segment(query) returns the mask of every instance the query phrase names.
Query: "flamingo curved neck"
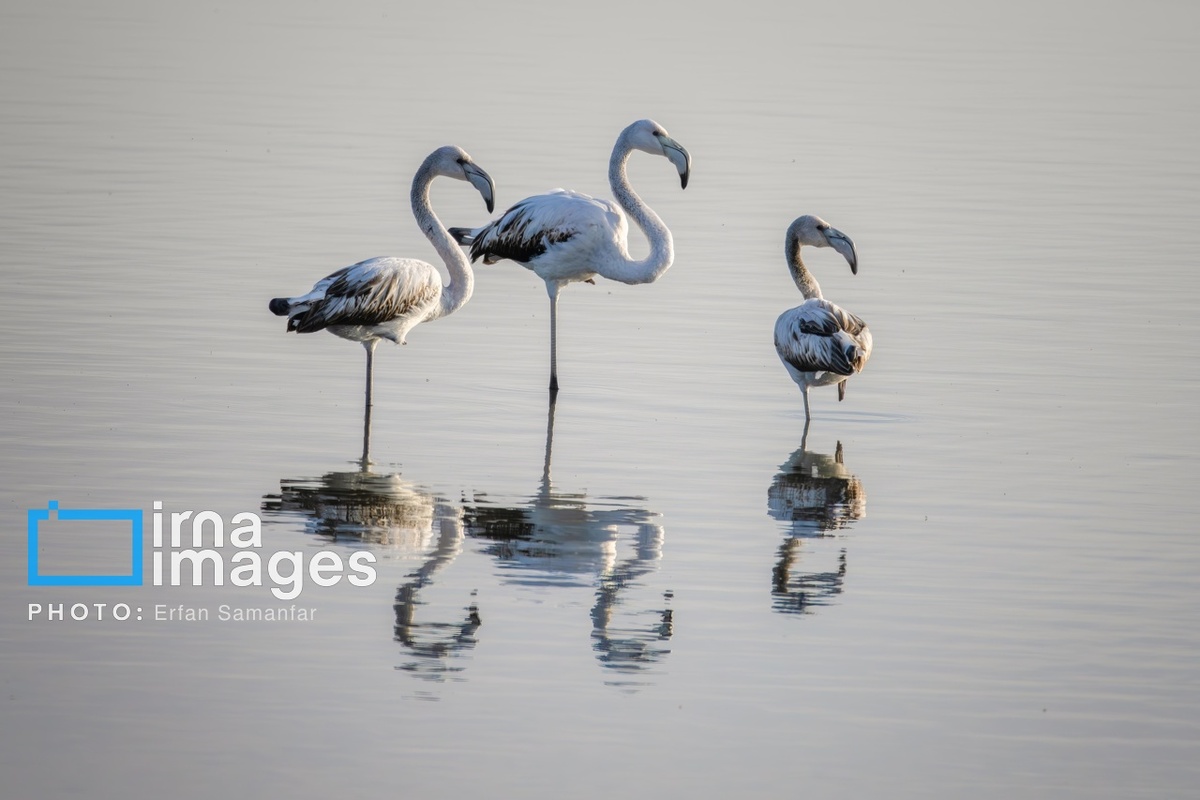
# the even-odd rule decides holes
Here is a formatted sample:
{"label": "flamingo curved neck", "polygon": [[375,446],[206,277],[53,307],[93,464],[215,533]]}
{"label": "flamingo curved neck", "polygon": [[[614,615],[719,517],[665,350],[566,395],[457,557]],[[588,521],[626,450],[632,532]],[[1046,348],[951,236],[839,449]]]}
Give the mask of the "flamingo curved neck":
{"label": "flamingo curved neck", "polygon": [[803,295],[807,299],[822,298],[821,290],[818,282],[804,264],[801,257],[801,244],[798,237],[789,237],[786,244],[785,253],[791,276]]}
{"label": "flamingo curved neck", "polygon": [[419,226],[447,267],[451,281],[444,286],[434,318],[450,314],[464,305],[470,298],[473,292],[474,277],[466,256],[450,235],[431,207],[430,198],[430,187],[436,175],[431,157],[422,164],[414,177],[410,196],[413,213]]}
{"label": "flamingo curved neck", "polygon": [[622,253],[622,259],[597,270],[604,277],[630,284],[655,282],[673,263],[673,241],[671,233],[658,215],[644,203],[630,185],[627,174],[627,162],[633,148],[622,138],[614,148],[610,161],[608,174],[610,186],[616,201],[649,240],[651,250],[647,258],[640,260],[629,259],[627,251]]}

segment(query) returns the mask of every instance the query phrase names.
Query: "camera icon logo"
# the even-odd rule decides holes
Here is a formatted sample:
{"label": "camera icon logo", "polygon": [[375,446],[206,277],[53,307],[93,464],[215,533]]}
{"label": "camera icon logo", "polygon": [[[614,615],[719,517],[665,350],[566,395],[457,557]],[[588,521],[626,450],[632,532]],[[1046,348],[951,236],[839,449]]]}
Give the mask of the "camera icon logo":
{"label": "camera icon logo", "polygon": [[[141,509],[60,509],[57,501],[49,501],[46,509],[28,509],[28,584],[32,586],[139,586],[143,584],[143,513]],[[129,570],[104,574],[93,574],[89,571],[56,571],[53,563],[44,565],[48,573],[43,575],[43,557],[55,549],[48,546],[49,528],[53,526],[57,532],[65,527],[59,523],[71,523],[72,533],[82,541],[97,544],[105,551],[103,564],[112,564],[116,570],[128,563]],[[123,552],[125,542],[128,546],[128,553]],[[115,549],[116,559],[111,558]]]}

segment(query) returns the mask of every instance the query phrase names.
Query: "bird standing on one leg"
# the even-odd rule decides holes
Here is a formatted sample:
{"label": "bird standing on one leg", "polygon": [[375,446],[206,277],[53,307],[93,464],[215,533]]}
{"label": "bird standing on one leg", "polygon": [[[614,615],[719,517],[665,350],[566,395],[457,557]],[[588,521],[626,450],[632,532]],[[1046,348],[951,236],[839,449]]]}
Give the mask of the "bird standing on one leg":
{"label": "bird standing on one leg", "polygon": [[801,260],[802,245],[834,248],[847,260],[853,274],[857,274],[857,257],[855,247],[850,238],[818,217],[806,215],[798,218],[789,226],[785,239],[785,252],[791,276],[806,299],[804,303],[781,314],[774,327],[774,342],[781,361],[803,394],[807,426],[811,418],[808,394],[809,387],[838,384],[839,401],[844,398],[846,379],[864,369],[871,353],[872,336],[864,321],[823,298],[819,284]]}
{"label": "bird standing on one leg", "polygon": [[[561,288],[571,282],[591,282],[596,275],[629,284],[652,283],[673,264],[673,241],[669,229],[630,187],[626,169],[628,158],[635,149],[666,158],[674,164],[686,189],[690,172],[691,155],[653,120],[637,120],[621,132],[612,151],[608,172],[609,182],[616,202],[561,189],[523,199],[490,223],[478,228],[450,228],[450,233],[460,244],[469,245],[472,263],[482,257],[485,265],[509,258],[543,278],[550,301],[550,394],[558,392],[556,348],[557,304]],[[628,217],[632,219],[648,238],[651,250],[646,259],[633,260],[628,253]]]}
{"label": "bird standing on one leg", "polygon": [[430,184],[439,175],[469,182],[482,194],[489,213],[494,209],[494,182],[461,148],[445,145],[428,156],[415,173],[411,190],[412,210],[421,229],[446,264],[451,280],[445,287],[436,268],[422,260],[393,257],[374,258],[340,269],[318,282],[308,294],[291,298],[274,298],[268,306],[275,315],[288,316],[287,330],[306,334],[324,329],[345,339],[362,343],[367,354],[362,464],[369,464],[374,350],[381,338],[404,345],[406,333],[418,324],[453,313],[468,301],[473,291],[474,277],[469,263],[430,206]]}

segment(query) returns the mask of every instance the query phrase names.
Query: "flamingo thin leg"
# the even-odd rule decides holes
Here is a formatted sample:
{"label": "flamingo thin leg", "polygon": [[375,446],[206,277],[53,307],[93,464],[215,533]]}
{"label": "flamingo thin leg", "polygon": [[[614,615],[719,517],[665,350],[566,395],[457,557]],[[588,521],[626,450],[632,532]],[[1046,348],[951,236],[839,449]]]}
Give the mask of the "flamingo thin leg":
{"label": "flamingo thin leg", "polygon": [[557,309],[558,296],[560,287],[555,283],[548,283],[547,287],[550,300],[550,376],[549,391],[552,397],[556,396],[559,389],[557,374],[556,347]]}
{"label": "flamingo thin leg", "polygon": [[555,398],[552,393],[548,405],[546,439],[544,459],[544,465],[542,481],[542,490],[549,493],[551,482],[551,467],[552,445],[555,411]]}
{"label": "flamingo thin leg", "polygon": [[370,447],[371,419],[373,403],[373,356],[378,340],[373,340],[363,343],[367,355],[366,369],[364,416],[362,464],[365,466],[371,463],[369,452]]}

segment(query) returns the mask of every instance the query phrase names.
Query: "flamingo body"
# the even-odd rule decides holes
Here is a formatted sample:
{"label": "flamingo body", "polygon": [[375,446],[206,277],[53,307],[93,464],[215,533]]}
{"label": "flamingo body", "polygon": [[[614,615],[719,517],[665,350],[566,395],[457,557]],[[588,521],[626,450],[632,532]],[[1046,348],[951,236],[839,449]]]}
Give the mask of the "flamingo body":
{"label": "flamingo body", "polygon": [[823,385],[839,382],[861,371],[869,357],[872,343],[870,331],[861,318],[822,298],[814,298],[781,314],[776,323],[774,337],[777,350],[784,365],[796,381],[798,374],[814,374],[808,381],[809,385]]}
{"label": "flamingo body", "polygon": [[591,280],[597,274],[591,266],[618,258],[627,253],[628,224],[625,215],[613,202],[568,190],[558,189],[548,193],[527,198],[512,207],[493,223],[483,228],[463,243],[469,244],[472,262],[482,258],[486,265],[505,259],[512,260],[531,270],[545,281],[556,281],[563,284]]}
{"label": "flamingo body", "polygon": [[271,311],[288,314],[287,331],[309,333],[325,330],[352,341],[365,342],[375,339],[386,339],[398,344],[405,344],[405,335],[416,325],[440,316],[440,300],[443,290],[442,278],[432,265],[421,260],[393,257],[377,257],[340,269],[318,282],[308,294],[294,298],[272,300]]}

